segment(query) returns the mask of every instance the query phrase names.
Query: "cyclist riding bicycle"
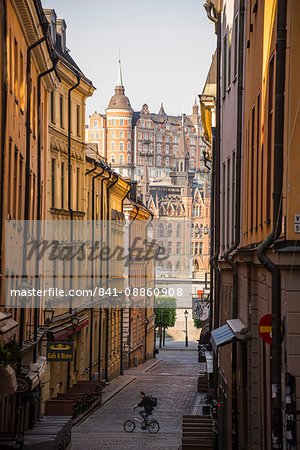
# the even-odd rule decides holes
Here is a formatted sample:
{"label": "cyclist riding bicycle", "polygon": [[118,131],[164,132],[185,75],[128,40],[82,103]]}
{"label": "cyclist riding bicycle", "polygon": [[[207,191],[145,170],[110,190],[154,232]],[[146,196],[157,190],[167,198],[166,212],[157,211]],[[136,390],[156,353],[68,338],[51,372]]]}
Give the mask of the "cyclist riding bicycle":
{"label": "cyclist riding bicycle", "polygon": [[149,415],[151,415],[153,410],[153,407],[151,398],[147,396],[146,395],[142,390],[140,393],[140,395],[141,401],[133,407],[135,408],[142,407],[145,409],[143,411],[139,411],[139,413],[142,417],[144,419],[142,428],[146,428],[145,424],[146,425]]}

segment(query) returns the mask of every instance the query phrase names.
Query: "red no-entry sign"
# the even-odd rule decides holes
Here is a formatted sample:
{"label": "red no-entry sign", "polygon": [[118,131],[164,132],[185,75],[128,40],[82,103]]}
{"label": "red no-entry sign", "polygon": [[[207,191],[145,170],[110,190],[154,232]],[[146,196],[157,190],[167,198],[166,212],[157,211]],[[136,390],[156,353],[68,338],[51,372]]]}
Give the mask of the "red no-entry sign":
{"label": "red no-entry sign", "polygon": [[[264,341],[265,342],[271,345],[272,343],[272,315],[270,314],[266,314],[268,315],[263,316],[259,323],[259,333],[261,337]],[[281,325],[281,331],[282,329],[282,323]]]}
{"label": "red no-entry sign", "polygon": [[272,343],[272,315],[270,314],[266,314],[268,315],[263,316],[259,323],[259,332],[262,339],[267,343],[271,345]]}

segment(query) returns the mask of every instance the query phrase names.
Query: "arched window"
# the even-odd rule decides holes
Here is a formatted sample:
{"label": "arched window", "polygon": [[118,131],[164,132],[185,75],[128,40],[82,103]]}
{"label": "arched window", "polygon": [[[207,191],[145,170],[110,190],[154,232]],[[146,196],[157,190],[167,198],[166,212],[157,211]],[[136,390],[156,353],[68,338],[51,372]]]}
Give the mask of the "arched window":
{"label": "arched window", "polygon": [[170,254],[172,253],[172,242],[169,241],[167,245],[167,253]]}
{"label": "arched window", "polygon": [[100,131],[96,132],[96,138],[99,139],[100,139],[100,132],[98,132]]}
{"label": "arched window", "polygon": [[168,226],[168,236],[172,236],[172,230],[173,232],[172,227],[172,226],[170,223]]}
{"label": "arched window", "polygon": [[157,153],[160,154],[161,154],[161,144],[157,144]]}
{"label": "arched window", "polygon": [[129,164],[131,161],[131,156],[129,153],[127,156],[127,163]]}
{"label": "arched window", "polygon": [[161,166],[161,156],[158,156],[157,159],[157,165],[160,166]]}
{"label": "arched window", "polygon": [[199,235],[201,239],[203,235],[203,224],[201,224],[200,227],[200,235]]}
{"label": "arched window", "polygon": [[138,146],[138,150],[141,151],[142,149],[142,145],[139,141]]}
{"label": "arched window", "polygon": [[169,154],[169,145],[166,145],[166,154]]}
{"label": "arched window", "polygon": [[123,166],[124,162],[124,155],[122,154],[120,155],[119,156],[119,164],[121,165],[122,164]]}
{"label": "arched window", "polygon": [[163,237],[164,235],[164,228],[162,223],[160,223],[158,227],[158,235],[159,237]]}
{"label": "arched window", "polygon": [[166,157],[165,164],[167,168],[169,165],[169,157]]}
{"label": "arched window", "polygon": [[129,141],[127,144],[127,149],[130,150],[131,148],[131,144]]}
{"label": "arched window", "polygon": [[195,161],[192,159],[190,162],[190,166],[193,171],[195,168]]}
{"label": "arched window", "polygon": [[178,261],[176,265],[176,269],[179,270],[180,268],[180,261]]}
{"label": "arched window", "polygon": [[115,163],[116,161],[115,160],[115,156],[113,153],[111,156],[111,163]]}
{"label": "arched window", "polygon": [[182,236],[181,235],[181,225],[179,224],[177,224],[176,235],[178,237]]}
{"label": "arched window", "polygon": [[180,164],[181,168],[180,166],[180,171],[183,172],[183,162],[181,162]]}
{"label": "arched window", "polygon": [[122,151],[124,150],[124,142],[120,142],[119,145],[119,150]]}
{"label": "arched window", "polygon": [[181,242],[177,242],[177,245],[176,250],[177,254],[180,254],[181,252]]}
{"label": "arched window", "polygon": [[114,151],[115,149],[115,142],[111,142],[111,151]]}

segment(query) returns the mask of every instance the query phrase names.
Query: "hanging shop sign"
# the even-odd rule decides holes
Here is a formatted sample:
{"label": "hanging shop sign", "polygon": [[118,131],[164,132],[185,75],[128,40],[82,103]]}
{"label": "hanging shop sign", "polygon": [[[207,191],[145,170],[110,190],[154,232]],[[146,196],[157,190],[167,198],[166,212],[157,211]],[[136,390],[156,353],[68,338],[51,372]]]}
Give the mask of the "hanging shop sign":
{"label": "hanging shop sign", "polygon": [[210,306],[209,302],[206,301],[201,299],[193,299],[193,319],[198,319],[202,321],[204,321],[208,319],[209,317]]}
{"label": "hanging shop sign", "polygon": [[47,345],[47,361],[60,361],[58,362],[67,361],[72,361],[73,359],[73,342],[48,342]]}

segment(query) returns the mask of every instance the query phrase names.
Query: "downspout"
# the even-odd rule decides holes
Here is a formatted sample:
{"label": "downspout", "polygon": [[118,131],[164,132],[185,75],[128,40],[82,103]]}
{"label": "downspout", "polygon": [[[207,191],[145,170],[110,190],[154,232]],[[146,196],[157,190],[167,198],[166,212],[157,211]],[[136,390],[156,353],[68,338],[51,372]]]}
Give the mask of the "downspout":
{"label": "downspout", "polygon": [[[112,172],[109,172],[108,176],[106,177],[102,177],[101,182],[101,202],[100,207],[101,221],[101,229],[100,238],[101,248],[102,250],[103,242],[103,232],[104,210],[104,199],[103,190],[104,182],[105,180],[109,180],[112,176]],[[98,336],[99,344],[98,365],[98,371],[100,377],[101,363],[101,345],[102,323],[102,309],[104,309],[100,306],[99,327],[99,338]],[[103,275],[102,256],[100,259],[100,273],[101,285],[103,285]]]}
{"label": "downspout", "polygon": [[[42,220],[41,213],[42,209],[41,186],[41,162],[42,158],[41,151],[41,78],[49,74],[55,70],[59,60],[57,57],[54,57],[52,63],[52,67],[49,69],[38,75],[37,94],[37,167],[38,165],[37,174],[37,236],[36,238],[38,242],[40,238],[40,228],[41,226],[40,221]],[[38,305],[36,303],[34,311],[34,342],[36,343],[37,339],[37,335],[39,323]],[[40,285],[39,270],[39,259],[37,253],[36,258],[36,273],[37,279],[36,287],[38,290]],[[36,362],[37,356],[37,344],[35,344],[33,355],[33,362]]]}
{"label": "downspout", "polygon": [[[31,73],[31,51],[45,41],[46,41],[46,34],[44,36],[28,47],[27,50],[26,86],[26,100],[27,98],[26,107],[26,152],[25,175],[25,192],[24,211],[23,250],[22,273],[22,279],[28,280],[26,263],[27,249],[27,236],[28,230],[29,210],[30,188],[30,168],[31,150],[30,146],[31,124],[31,90],[32,86]],[[25,311],[22,305],[20,313],[19,344],[20,348],[22,348],[24,329]]]}
{"label": "downspout", "polygon": [[[237,264],[233,261],[233,257],[228,256],[236,249],[237,249],[240,243],[240,225],[241,189],[241,165],[242,143],[243,117],[243,73],[244,69],[243,65],[244,57],[244,15],[245,13],[244,0],[241,0],[239,7],[239,35],[238,74],[238,84],[237,88],[238,92],[237,99],[237,127],[236,150],[236,180],[235,203],[235,239],[234,243],[224,254],[224,259],[233,268],[233,319],[238,318],[238,269]],[[237,342],[234,340],[232,344],[232,422],[233,426],[232,439],[232,449],[238,449],[238,414],[237,391]]]}
{"label": "downspout", "polygon": [[280,235],[281,231],[282,213],[282,208],[281,199],[283,183],[283,156],[284,134],[284,104],[285,82],[286,37],[286,22],[287,4],[286,0],[278,0],[277,17],[276,63],[275,107],[274,134],[273,202],[273,228],[271,233],[261,243],[258,247],[257,254],[258,258],[261,263],[272,275],[272,334],[271,357],[271,373],[272,395],[271,403],[272,417],[272,449],[283,449],[282,395],[281,376],[281,274],[280,269],[266,254],[271,246]]}
{"label": "downspout", "polygon": [[[92,260],[92,294],[91,318],[90,331],[90,353],[89,358],[90,356],[89,373],[89,379],[92,380],[92,370],[93,348],[93,327],[94,311],[93,304],[94,300],[93,296],[94,288],[94,261]],[[98,174],[93,176],[92,181],[92,248],[94,248],[94,234],[95,206],[95,179],[99,177],[104,173],[105,169],[103,167],[101,172]]]}
{"label": "downspout", "polygon": [[[153,214],[151,214],[151,218],[149,222],[147,223],[146,228],[146,242],[145,244],[146,248],[146,252],[145,259],[146,257],[145,270],[145,281],[146,291],[147,293],[148,276],[147,267],[151,259],[147,258],[147,243],[148,231],[148,227],[151,223],[153,220]],[[147,317],[147,306],[145,303],[145,333],[144,352],[144,362],[146,362],[147,358],[147,339],[148,325],[149,321]],[[147,295],[146,298],[146,303],[147,301]]]}
{"label": "downspout", "polygon": [[[6,0],[2,0],[1,5],[1,15],[0,13],[1,21],[1,52],[2,56],[1,79],[1,95],[2,99],[1,104],[1,192],[0,203],[1,201],[0,210],[0,221],[2,228],[4,224],[4,183],[5,161],[5,152],[6,134],[7,112],[7,88],[8,90],[7,81],[7,19]],[[3,276],[4,272],[2,269],[3,257],[3,248],[2,250],[4,230],[3,231],[3,227],[0,234],[0,269],[2,277],[1,279],[2,281],[1,292],[4,287],[4,280]]]}
{"label": "downspout", "polygon": [[[213,321],[210,313],[210,324],[216,329],[219,325],[219,312],[220,290],[220,273],[218,265],[218,259],[220,248],[220,83],[221,45],[221,14],[215,10],[214,6],[211,2],[207,2],[203,5],[207,12],[208,18],[215,23],[217,38],[217,74],[216,111],[216,131],[213,149],[213,178],[212,183],[214,196],[212,200],[214,204],[212,209],[214,213],[212,230],[214,247],[213,248],[214,253],[210,258],[211,270],[210,289],[215,295],[210,297],[210,305],[213,306]],[[213,376],[214,398],[216,401],[217,397],[218,371],[218,357],[214,352],[213,359]],[[212,281],[213,277],[211,276],[214,270],[214,283]],[[215,288],[213,290],[213,284]]]}
{"label": "downspout", "polygon": [[[106,308],[106,332],[105,353],[105,380],[108,381],[108,348],[109,326],[109,312],[110,308]],[[107,242],[109,242],[109,211],[110,203],[109,192],[112,187],[117,183],[119,179],[119,175],[117,173],[116,178],[116,180],[111,183],[107,188],[107,212],[106,216],[107,224]],[[107,281],[106,285],[108,286],[109,271],[109,258],[107,258],[106,275],[106,279]]]}
{"label": "downspout", "polygon": [[[77,72],[77,80],[76,84],[71,87],[68,91],[68,208],[70,215],[70,242],[73,246],[73,213],[71,201],[72,200],[71,169],[71,92],[79,86],[81,78]],[[68,361],[67,374],[67,391],[70,387],[70,361]],[[71,284],[72,278],[72,259],[70,259],[70,290],[72,286]],[[69,314],[72,315],[72,310],[71,297],[69,303]],[[69,335],[69,341],[71,338]]]}
{"label": "downspout", "polygon": [[[129,308],[129,329],[128,327],[129,333],[128,353],[128,366],[130,369],[131,365],[130,351],[131,347],[130,343],[131,341],[131,306]],[[129,286],[130,290],[130,294],[129,298],[131,302],[131,305],[134,303],[131,297],[131,287],[132,289],[131,280],[131,255],[129,259],[128,274]],[[136,213],[129,225],[129,245],[131,245],[131,229],[132,225],[136,218],[139,212],[139,208],[135,205],[136,209]],[[130,249],[129,247],[129,251],[130,253]]]}
{"label": "downspout", "polygon": [[[120,355],[120,375],[121,375],[125,374],[123,372],[123,313],[124,309],[122,305],[121,310],[121,340],[120,344],[121,348]],[[123,198],[121,203],[122,205],[121,210],[122,212],[122,216],[124,216],[124,212],[123,214],[124,208],[124,201],[127,196],[128,196],[128,191],[125,196]]]}

